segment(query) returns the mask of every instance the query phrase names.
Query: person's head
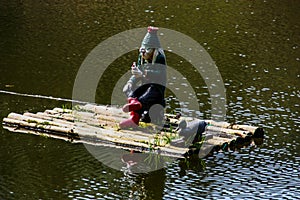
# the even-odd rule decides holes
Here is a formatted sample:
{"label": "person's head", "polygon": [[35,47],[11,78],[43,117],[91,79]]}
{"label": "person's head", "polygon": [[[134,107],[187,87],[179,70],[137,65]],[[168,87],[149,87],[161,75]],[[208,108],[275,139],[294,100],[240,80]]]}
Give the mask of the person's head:
{"label": "person's head", "polygon": [[148,60],[153,58],[153,54],[155,50],[161,47],[159,39],[157,35],[158,28],[156,27],[149,26],[148,29],[148,30],[143,40],[141,45],[140,52],[143,58],[143,59]]}
{"label": "person's head", "polygon": [[146,48],[142,47],[139,49],[139,51],[143,59],[148,60],[152,60],[155,48],[154,50],[154,48],[150,48],[144,49]]}

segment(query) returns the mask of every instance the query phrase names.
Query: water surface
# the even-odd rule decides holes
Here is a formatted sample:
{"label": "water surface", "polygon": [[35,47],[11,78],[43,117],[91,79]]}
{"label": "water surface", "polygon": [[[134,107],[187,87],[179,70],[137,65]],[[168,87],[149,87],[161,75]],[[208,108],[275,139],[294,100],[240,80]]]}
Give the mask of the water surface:
{"label": "water surface", "polygon": [[[82,146],[36,136],[16,134],[0,128],[0,199],[182,199],[195,199],[199,198],[214,199],[228,198],[233,199],[295,199],[300,196],[300,179],[299,174],[300,150],[299,146],[300,120],[299,114],[300,80],[300,30],[299,1],[183,1],[170,2],[166,1],[125,1],[121,2],[101,1],[44,1],[38,2],[13,0],[0,2],[0,90],[67,98],[71,98],[73,85],[79,67],[90,51],[102,41],[122,31],[153,25],[175,30],[187,35],[194,39],[208,51],[218,67],[226,87],[227,107],[227,121],[231,122],[261,126],[266,130],[266,136],[262,145],[247,147],[235,152],[219,153],[202,160],[194,159],[188,163],[176,161],[166,168],[147,174],[136,175],[110,169],[98,161]],[[36,112],[63,106],[67,102],[10,95],[0,93],[0,111],[1,119],[11,112],[23,113],[27,111]],[[188,61],[167,51],[168,64],[185,75],[197,94],[202,118],[210,118],[211,108],[209,93],[201,76],[197,75]],[[117,60],[109,67],[98,87],[96,102],[102,104],[109,103],[113,85],[136,58],[136,52],[130,52]]]}

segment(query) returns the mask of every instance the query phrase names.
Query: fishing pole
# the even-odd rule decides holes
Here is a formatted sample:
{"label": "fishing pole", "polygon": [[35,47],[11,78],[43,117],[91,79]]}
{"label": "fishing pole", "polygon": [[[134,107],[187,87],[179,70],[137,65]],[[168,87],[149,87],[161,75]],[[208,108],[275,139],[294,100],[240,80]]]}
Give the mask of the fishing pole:
{"label": "fishing pole", "polygon": [[42,99],[46,99],[60,101],[71,102],[73,103],[86,104],[91,102],[86,102],[78,100],[63,98],[50,96],[40,95],[31,94],[21,93],[9,91],[4,90],[0,90],[0,93],[5,94],[20,96],[27,97],[38,98]]}

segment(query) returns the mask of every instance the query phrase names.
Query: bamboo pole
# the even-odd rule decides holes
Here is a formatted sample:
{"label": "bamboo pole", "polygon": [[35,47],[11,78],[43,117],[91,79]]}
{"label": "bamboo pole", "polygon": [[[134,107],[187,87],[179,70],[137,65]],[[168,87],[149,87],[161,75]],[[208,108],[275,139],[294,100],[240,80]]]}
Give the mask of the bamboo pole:
{"label": "bamboo pole", "polygon": [[260,127],[245,125],[232,125],[232,129],[243,130],[249,131],[249,132],[253,133]]}
{"label": "bamboo pole", "polygon": [[248,134],[244,131],[238,130],[225,128],[212,126],[207,126],[206,129],[210,131],[217,132],[221,132],[229,134],[236,135],[242,137],[244,137]]}
{"label": "bamboo pole", "polygon": [[35,123],[32,123],[16,119],[10,118],[4,118],[3,122],[7,125],[14,125],[18,128],[15,129],[19,128],[17,127],[28,128],[32,130],[36,130],[37,132],[41,130],[45,130],[50,133],[61,135],[61,136],[72,137],[78,138],[78,135],[75,134],[71,128],[55,126],[51,125],[39,125]]}
{"label": "bamboo pole", "polygon": [[213,120],[205,120],[205,121],[208,125],[224,128],[230,128],[231,124],[227,122],[217,122]]}
{"label": "bamboo pole", "polygon": [[112,106],[94,105],[90,104],[86,104],[86,105],[78,107],[78,110],[88,111],[94,113],[101,114],[103,114],[101,115],[110,113],[108,114],[115,116],[127,117],[127,114],[122,111],[121,108],[112,107]]}
{"label": "bamboo pole", "polygon": [[52,117],[45,113],[39,113],[33,114],[35,113],[29,113],[27,112],[22,115],[26,116],[39,119],[43,120],[52,121],[50,122],[55,122],[67,125],[72,125],[75,123],[62,119],[64,118],[58,118]]}
{"label": "bamboo pole", "polygon": [[[41,119],[39,118],[31,117],[23,115],[22,115],[15,113],[10,113],[7,118],[14,119],[21,121],[22,121],[26,122],[30,124],[35,124],[41,126],[46,126],[51,125],[49,126],[66,127],[67,129],[68,125],[69,124],[64,123],[56,122],[48,120]],[[70,126],[69,128],[71,128]]]}

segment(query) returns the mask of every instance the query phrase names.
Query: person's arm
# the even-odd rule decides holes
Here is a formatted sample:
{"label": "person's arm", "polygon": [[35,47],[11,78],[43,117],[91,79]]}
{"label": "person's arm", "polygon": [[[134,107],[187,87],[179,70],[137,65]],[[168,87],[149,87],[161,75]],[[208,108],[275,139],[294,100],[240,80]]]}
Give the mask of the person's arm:
{"label": "person's arm", "polygon": [[[123,88],[123,91],[126,95],[127,96],[133,92],[133,89],[134,91],[138,83],[141,79],[141,77],[136,76],[138,75],[133,74],[132,75],[127,82]],[[139,55],[138,61],[138,65],[139,67],[141,62],[140,58],[141,59]]]}
{"label": "person's arm", "polygon": [[132,70],[131,73],[132,71],[132,76],[130,78],[128,82],[133,83],[131,84],[136,85],[141,79],[141,77],[143,73],[141,65],[142,65],[142,58],[140,54],[138,58],[137,67],[136,65],[137,70]]}

